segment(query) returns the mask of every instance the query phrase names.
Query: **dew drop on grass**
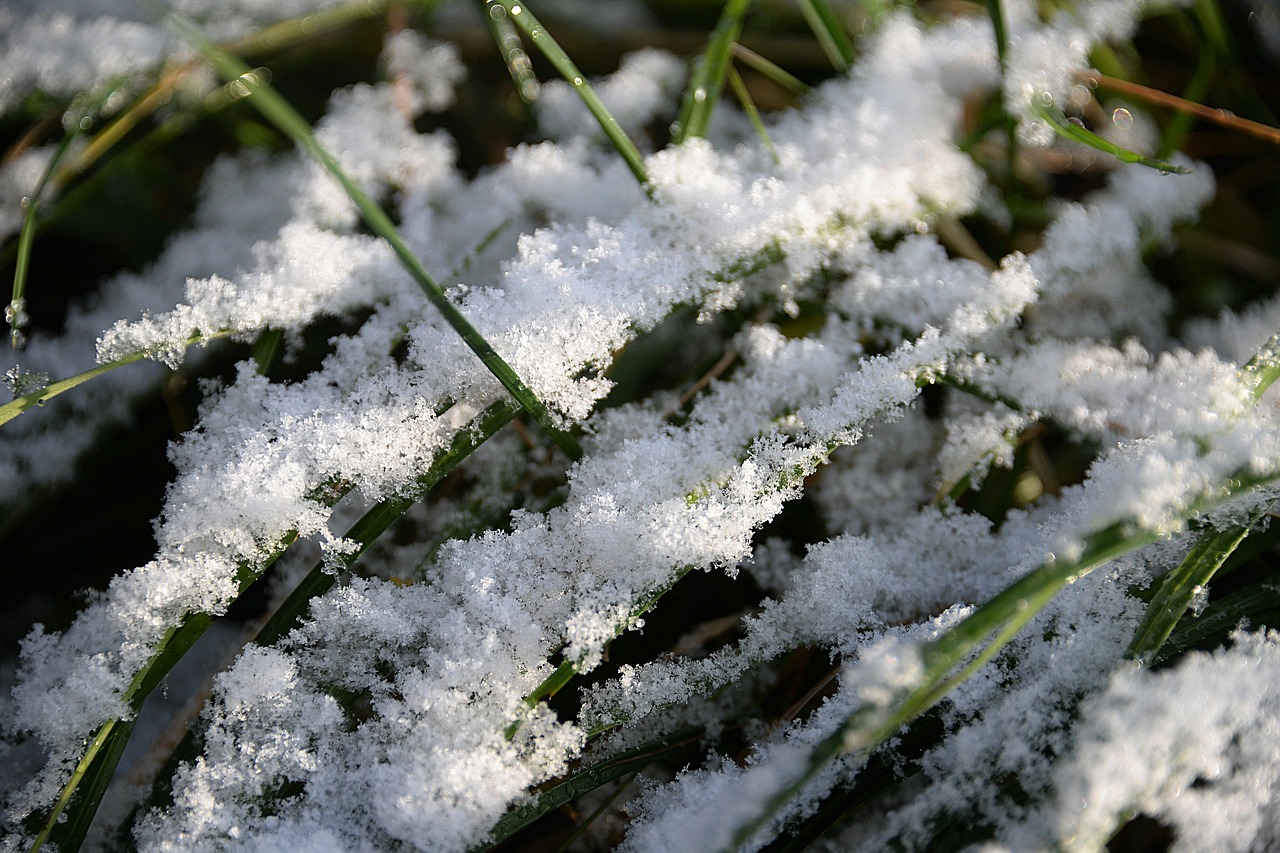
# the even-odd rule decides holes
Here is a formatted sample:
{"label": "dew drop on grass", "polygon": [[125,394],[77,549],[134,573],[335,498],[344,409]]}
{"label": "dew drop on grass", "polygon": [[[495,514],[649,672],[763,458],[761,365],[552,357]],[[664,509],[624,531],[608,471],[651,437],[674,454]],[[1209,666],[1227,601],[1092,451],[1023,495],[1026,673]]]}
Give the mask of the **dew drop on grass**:
{"label": "dew drop on grass", "polygon": [[575,76],[573,82],[575,86],[580,86],[583,84],[583,80],[581,77]]}
{"label": "dew drop on grass", "polygon": [[1126,108],[1117,108],[1113,111],[1112,120],[1115,126],[1123,130],[1128,130],[1132,128],[1134,124],[1134,120],[1131,113]]}

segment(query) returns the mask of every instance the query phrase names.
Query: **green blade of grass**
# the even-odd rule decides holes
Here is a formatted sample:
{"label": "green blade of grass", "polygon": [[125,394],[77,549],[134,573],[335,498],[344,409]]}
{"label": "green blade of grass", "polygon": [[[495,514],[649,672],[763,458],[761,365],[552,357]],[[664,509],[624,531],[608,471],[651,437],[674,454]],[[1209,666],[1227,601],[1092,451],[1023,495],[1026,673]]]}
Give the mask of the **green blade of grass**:
{"label": "green blade of grass", "polygon": [[405,242],[384,210],[355,183],[335,159],[315,138],[306,122],[281,95],[259,80],[249,67],[207,40],[187,20],[172,14],[169,19],[178,32],[202,53],[228,81],[238,80],[249,92],[248,101],[319,163],[336,179],[353,202],[370,229],[389,244],[404,267],[448,323],[506,389],[573,460],[581,457],[581,448],[573,437],[555,426],[546,407],[446,295]]}
{"label": "green blade of grass", "polygon": [[[35,391],[17,396],[10,402],[0,407],[0,425],[7,423],[28,410],[42,406],[51,399],[99,376],[116,369],[154,356],[156,351],[148,349],[135,352],[96,366],[79,374],[53,382]],[[194,335],[186,341],[186,346],[204,344],[233,335],[233,330],[223,330],[210,334]]]}
{"label": "green blade of grass", "polygon": [[[1122,520],[1086,537],[1081,556],[1075,560],[1049,560],[1011,585],[951,629],[920,649],[925,672],[915,688],[897,698],[888,708],[863,707],[851,714],[837,730],[809,751],[804,770],[773,797],[755,819],[736,833],[732,847],[737,849],[763,827],[831,761],[842,752],[867,753],[940,701],[949,691],[997,654],[1060,590],[1101,565],[1161,539],[1160,533],[1140,529],[1134,522]],[[1257,477],[1243,475],[1231,480],[1240,485],[1231,492],[1236,495],[1280,479],[1280,475]],[[1226,502],[1230,497],[1220,497],[1186,508],[1184,518]]]}
{"label": "green blade of grass", "polygon": [[[507,401],[499,401],[480,413],[458,432],[449,449],[436,459],[427,472],[420,476],[412,493],[383,500],[366,512],[343,537],[359,544],[357,549],[341,557],[341,568],[349,568],[378,537],[411,506],[423,497],[475,450],[500,430],[517,415],[520,410]],[[295,626],[311,600],[327,591],[337,580],[337,572],[321,563],[314,566],[266,622],[254,639],[258,645],[269,645],[276,642]]]}
{"label": "green blade of grass", "polygon": [[684,96],[672,139],[673,144],[678,144],[690,138],[705,136],[713,112],[725,85],[730,64],[733,46],[740,37],[745,17],[751,6],[751,0],[727,0],[720,18],[710,36],[706,50],[696,61]]}
{"label": "green blade of grass", "polygon": [[805,20],[834,68],[841,73],[845,73],[854,62],[854,50],[846,32],[825,0],[796,0],[799,8]]}
{"label": "green blade of grass", "polygon": [[[66,834],[71,827],[88,826],[106,788],[96,780],[110,779],[124,745],[119,740],[128,738],[122,720],[110,720],[98,730],[55,806],[47,816],[29,853],[36,853],[46,841],[55,841],[62,850],[76,850],[80,842]],[[518,413],[519,409],[506,400],[491,405],[456,435],[453,443],[420,478],[414,494],[384,500],[371,509],[348,532],[347,537],[361,544],[357,551],[344,557],[348,566],[409,507]],[[144,700],[213,622],[212,615],[193,612],[165,634],[152,657],[133,680],[123,696],[135,714]],[[330,588],[337,577],[318,566],[314,567],[261,630],[255,641],[262,645],[274,642],[291,628],[310,600]],[[237,578],[239,596],[298,538],[295,532],[283,538],[266,558],[252,567],[243,563]],[[322,503],[333,505],[352,487],[345,485],[326,490]],[[65,809],[68,819],[59,820]]]}
{"label": "green blade of grass", "polygon": [[[1128,657],[1147,665],[1153,663],[1173,630],[1191,607],[1196,597],[1209,583],[1224,563],[1267,513],[1264,509],[1255,512],[1242,524],[1219,530],[1207,530],[1199,539],[1177,567],[1166,576],[1149,605],[1126,653]],[[1280,375],[1280,333],[1271,337],[1241,369],[1241,377],[1249,386],[1253,401],[1257,402]]]}
{"label": "green blade of grass", "polygon": [[1038,114],[1048,122],[1058,135],[1110,155],[1124,163],[1135,163],[1167,173],[1176,174],[1189,174],[1188,169],[1137,153],[1117,145],[1088,130],[1069,121],[1060,113],[1047,109],[1041,109]]}
{"label": "green blade of grass", "polygon": [[[107,721],[97,730],[57,800],[47,814],[34,816],[40,828],[28,853],[35,853],[51,840],[63,851],[77,849],[90,822],[95,814],[127,740],[131,726],[126,717]],[[165,633],[152,656],[133,678],[122,697],[130,711],[130,716],[135,715],[146,698],[213,622],[213,617],[205,613],[190,613]],[[237,574],[237,598],[298,538],[294,531],[282,538],[264,558],[254,565],[242,563]],[[79,840],[73,836],[80,831]]]}
{"label": "green blade of grass", "polygon": [[514,23],[521,30],[573,88],[600,125],[606,137],[626,163],[640,185],[648,192],[648,176],[639,150],[589,84],[586,77],[522,0],[487,0],[487,6],[503,8]]}
{"label": "green blade of grass", "polygon": [[537,100],[540,90],[540,85],[533,71],[532,64],[524,50],[518,31],[512,23],[505,7],[497,4],[488,6],[486,16],[492,36],[521,99],[526,105],[531,104]]}
{"label": "green blade of grass", "polygon": [[[658,604],[659,600],[679,583],[694,567],[689,564],[678,569],[664,585],[652,590],[632,606],[625,618],[613,626],[611,638],[617,638],[631,628],[645,614]],[[581,670],[581,660],[566,659],[532,691],[524,699],[525,705],[530,708],[535,707],[538,703],[555,695]],[[509,740],[520,730],[523,720],[515,720],[505,729],[505,735]]]}
{"label": "green blade of grass", "polygon": [[733,56],[781,87],[795,94],[804,94],[811,88],[799,79],[768,59],[737,42],[733,44]]}
{"label": "green blade of grass", "polygon": [[[919,647],[924,673],[916,687],[899,695],[889,707],[862,707],[849,716],[839,728],[810,751],[803,771],[770,800],[759,816],[736,832],[732,847],[739,847],[763,827],[831,761],[842,752],[868,752],[931,708],[955,687],[998,653],[1062,588],[1109,561],[1160,540],[1159,532],[1144,529],[1134,520],[1121,520],[1086,536],[1080,556],[1074,560],[1049,560],[1005,589],[940,637]],[[1244,471],[1227,479],[1211,496],[1183,508],[1180,515],[1183,521],[1280,479],[1280,474],[1255,475]],[[1268,340],[1240,370],[1256,401],[1280,375],[1280,332]],[[1233,531],[1226,531],[1204,543],[1190,571],[1216,570],[1244,536],[1232,537]],[[1149,633],[1151,640],[1135,639],[1154,660],[1169,632],[1159,633],[1169,613],[1158,611],[1149,619],[1159,625]],[[1170,598],[1185,596],[1190,601],[1187,584],[1167,583]],[[1173,618],[1168,626],[1171,631],[1179,619]]]}
{"label": "green blade of grass", "polygon": [[[359,543],[356,552],[342,555],[341,566],[348,567],[411,506],[423,497],[475,450],[513,419],[521,410],[512,403],[504,400],[493,404],[474,418],[457,433],[450,448],[437,458],[428,471],[419,477],[413,494],[385,499],[370,509],[347,532],[343,538]],[[256,634],[252,642],[264,646],[276,643],[297,625],[312,599],[326,593],[337,580],[337,573],[322,562],[313,567],[295,587]],[[159,800],[171,790],[168,783],[183,757],[195,758],[194,732],[190,729],[171,753],[153,787],[150,807],[160,807]],[[347,490],[343,488],[326,492],[326,502],[335,502]],[[141,808],[134,812],[133,819],[147,810]]]}
{"label": "green blade of grass", "polygon": [[778,154],[772,143],[758,110],[744,82],[738,72],[730,65],[728,72],[728,81],[739,103],[755,129],[764,146],[769,152],[775,163],[780,162]]}
{"label": "green blade of grass", "polygon": [[1175,627],[1191,607],[1196,596],[1206,586],[1222,565],[1251,530],[1251,525],[1242,525],[1219,531],[1210,531],[1202,536],[1180,564],[1167,576],[1149,605],[1125,655],[1145,665],[1151,664]]}
{"label": "green blade of grass", "polygon": [[92,125],[110,97],[122,86],[119,81],[105,87],[91,103],[78,108],[74,102],[64,115],[65,134],[38,181],[33,193],[24,200],[26,208],[19,236],[10,304],[5,316],[10,322],[10,343],[15,350],[21,348],[25,296],[31,253],[44,194],[50,186],[62,183],[54,178],[75,140]]}
{"label": "green blade of grass", "polygon": [[516,833],[558,808],[620,777],[639,770],[658,759],[661,755],[683,746],[698,736],[698,730],[681,730],[664,739],[640,746],[585,769],[580,769],[557,784],[543,791],[534,803],[510,811],[495,824],[486,843],[474,849],[472,853],[492,850]]}
{"label": "green blade of grass", "polygon": [[81,846],[96,812],[97,805],[103,796],[130,736],[133,726],[133,721],[113,720],[102,727],[91,741],[84,757],[73,772],[72,783],[65,787],[54,808],[53,815],[67,814],[67,820],[45,822],[30,849],[33,853],[47,843],[55,844],[58,850],[75,851]]}
{"label": "green blade of grass", "polygon": [[1270,580],[1254,584],[1208,604],[1197,618],[1180,622],[1154,657],[1153,665],[1159,665],[1192,649],[1220,643],[1234,630],[1242,624],[1275,626],[1280,623],[1280,583]]}

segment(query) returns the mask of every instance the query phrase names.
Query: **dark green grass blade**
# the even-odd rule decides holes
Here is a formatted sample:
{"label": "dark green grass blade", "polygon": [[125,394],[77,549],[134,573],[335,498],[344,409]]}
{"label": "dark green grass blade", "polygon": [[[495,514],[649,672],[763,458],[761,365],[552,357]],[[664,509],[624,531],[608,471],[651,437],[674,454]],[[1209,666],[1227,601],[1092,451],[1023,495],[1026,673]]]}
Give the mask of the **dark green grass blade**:
{"label": "dark green grass blade", "polygon": [[1124,163],[1137,163],[1166,173],[1177,174],[1188,174],[1190,170],[1160,160],[1142,155],[1117,145],[1080,126],[1072,123],[1059,113],[1044,108],[1039,115],[1048,122],[1059,136],[1082,144],[1112,156]]}
{"label": "dark green grass blade", "polygon": [[693,730],[687,730],[676,733],[665,739],[639,747],[590,767],[576,771],[559,783],[543,791],[534,803],[512,810],[495,824],[487,844],[477,849],[473,853],[491,850],[516,833],[558,808],[618,778],[641,769],[667,753],[688,743],[701,732]]}
{"label": "dark green grass blade", "polygon": [[728,0],[717,24],[710,36],[707,48],[695,63],[682,103],[676,129],[673,133],[672,143],[678,144],[690,138],[705,136],[712,115],[726,83],[734,45],[739,39],[745,17],[751,6],[751,0]]}
{"label": "dark green grass blade", "polygon": [[532,42],[576,92],[600,125],[606,137],[626,163],[638,182],[647,190],[648,179],[642,156],[638,149],[589,84],[586,77],[522,0],[488,0],[488,7],[504,8],[510,19]]}
{"label": "dark green grass blade", "polygon": [[402,264],[442,316],[508,391],[535,419],[573,460],[581,457],[581,450],[575,438],[555,427],[545,406],[445,294],[404,241],[388,215],[345,172],[337,161],[315,138],[305,120],[275,90],[261,82],[249,67],[205,39],[186,20],[172,15],[170,20],[181,35],[197,48],[228,81],[238,80],[250,91],[249,102],[324,167],[340,184],[356,206],[365,222],[375,234],[387,241]]}
{"label": "dark green grass blade", "polygon": [[1153,662],[1174,628],[1190,608],[1195,597],[1207,584],[1250,531],[1251,525],[1243,525],[1219,531],[1210,531],[1202,536],[1180,564],[1167,576],[1150,604],[1125,655],[1146,665]]}
{"label": "dark green grass blade", "polygon": [[[1265,509],[1253,512],[1245,523],[1220,530],[1209,530],[1204,533],[1179,565],[1166,576],[1148,607],[1127,652],[1128,656],[1146,665],[1153,663],[1173,630],[1191,607],[1196,595],[1206,587],[1221,567],[1251,531],[1266,515]],[[1255,403],[1280,376],[1280,334],[1269,339],[1240,371],[1241,377],[1249,386]]]}
{"label": "dark green grass blade", "polygon": [[[47,841],[54,841],[62,851],[76,850],[81,841],[64,834],[78,827],[87,828],[96,812],[128,737],[131,726],[126,720],[112,719],[103,724],[86,745],[84,754],[57,801],[48,813],[36,818],[41,826],[28,853],[40,850]],[[213,622],[213,617],[204,613],[192,613],[167,631],[147,664],[137,673],[122,697],[133,713],[137,712],[146,698]],[[242,564],[237,575],[237,596],[243,593],[297,538],[297,533],[289,533],[279,541],[266,558],[254,565]]]}
{"label": "dark green grass blade", "polygon": [[854,62],[854,50],[845,30],[825,0],[796,0],[801,12],[806,21],[832,65],[838,72],[845,73]]}
{"label": "dark green grass blade", "polygon": [[[451,472],[476,449],[512,420],[519,410],[505,400],[491,406],[475,418],[457,434],[450,448],[436,460],[429,470],[419,478],[413,494],[385,499],[368,510],[344,536],[359,544],[359,549],[342,557],[343,568],[352,565],[366,549],[406,511]],[[260,645],[274,644],[296,625],[312,599],[326,592],[337,581],[337,573],[322,564],[315,565],[277,609],[256,636],[254,642]]]}

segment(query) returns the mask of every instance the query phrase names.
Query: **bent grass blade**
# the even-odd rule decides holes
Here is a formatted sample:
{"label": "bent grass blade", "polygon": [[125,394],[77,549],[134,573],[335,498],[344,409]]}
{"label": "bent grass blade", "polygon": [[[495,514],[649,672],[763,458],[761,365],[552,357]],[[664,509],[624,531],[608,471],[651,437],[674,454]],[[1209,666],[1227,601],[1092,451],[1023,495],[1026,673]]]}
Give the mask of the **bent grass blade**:
{"label": "bent grass blade", "polygon": [[639,150],[587,81],[586,77],[525,3],[514,0],[488,0],[487,7],[504,9],[508,17],[532,42],[576,92],[600,125],[606,137],[625,162],[643,189],[648,193],[648,178],[643,158]]}
{"label": "bent grass blade", "polygon": [[581,448],[572,436],[556,427],[547,408],[446,295],[405,242],[385,211],[357,185],[336,160],[316,139],[305,121],[288,102],[254,73],[248,66],[207,40],[186,20],[173,14],[170,20],[179,33],[199,50],[228,82],[237,81],[249,92],[247,100],[329,172],[341,185],[370,229],[389,244],[403,266],[447,322],[507,390],[572,459],[581,458]]}

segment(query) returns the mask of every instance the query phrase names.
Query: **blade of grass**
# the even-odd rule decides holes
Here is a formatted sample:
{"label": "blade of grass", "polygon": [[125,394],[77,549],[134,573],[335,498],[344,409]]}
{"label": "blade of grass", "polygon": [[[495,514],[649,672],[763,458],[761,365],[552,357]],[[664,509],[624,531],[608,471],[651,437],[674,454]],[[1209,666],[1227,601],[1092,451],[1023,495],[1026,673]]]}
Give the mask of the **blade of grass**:
{"label": "blade of grass", "polygon": [[[1202,535],[1179,565],[1164,579],[1150,603],[1127,651],[1127,656],[1146,665],[1153,663],[1173,630],[1224,563],[1267,513],[1264,509],[1256,511],[1242,524],[1219,530],[1208,530]],[[1240,371],[1242,379],[1249,384],[1255,404],[1280,375],[1280,333],[1269,339]]]}
{"label": "blade of grass", "polygon": [[590,827],[618,798],[630,785],[634,780],[637,770],[627,779],[618,785],[616,789],[607,797],[601,803],[591,815],[581,822],[556,850],[555,853],[566,853]]}
{"label": "blade of grass", "polygon": [[[357,549],[342,556],[340,568],[349,568],[383,532],[475,450],[514,418],[520,410],[506,400],[492,405],[478,415],[456,435],[450,448],[437,458],[428,471],[419,477],[412,493],[383,500],[367,511],[343,537],[359,544]],[[313,567],[276,610],[256,635],[254,642],[259,645],[269,645],[276,642],[295,626],[311,600],[329,590],[338,578],[337,568],[320,563]]]}
{"label": "blade of grass", "polygon": [[[1117,522],[1087,537],[1080,557],[1075,560],[1049,560],[998,594],[947,632],[920,649],[925,672],[915,688],[900,695],[889,707],[861,707],[830,735],[810,750],[802,772],[772,797],[759,816],[737,831],[731,849],[739,847],[761,829],[833,759],[843,752],[867,753],[933,706],[953,688],[997,654],[1062,588],[1107,562],[1160,540],[1160,533],[1138,529],[1134,522]],[[1280,474],[1262,478],[1238,478],[1242,486],[1235,494],[1280,478]],[[1185,516],[1209,508],[1210,501],[1187,509]],[[1217,504],[1230,498],[1221,498],[1211,503]]]}
{"label": "blade of grass", "polygon": [[1254,584],[1208,604],[1203,612],[1195,619],[1181,621],[1154,657],[1153,665],[1159,665],[1194,648],[1201,648],[1220,641],[1243,623],[1272,626],[1280,625],[1280,584],[1272,580]]}
{"label": "blade of grass", "polygon": [[[26,411],[38,407],[57,396],[105,373],[150,357],[156,354],[151,350],[141,350],[112,361],[98,365],[77,375],[53,382],[38,390],[18,396],[10,402],[0,407],[0,425],[7,423]],[[186,346],[208,343],[235,334],[230,329],[205,335],[194,335],[186,341]]]}
{"label": "blade of grass", "polygon": [[265,375],[270,367],[274,362],[280,351],[283,341],[283,333],[277,329],[267,329],[260,334],[255,342],[251,356],[255,363],[257,372],[261,375]]}
{"label": "blade of grass", "polygon": [[[1003,11],[1001,0],[986,0],[986,4],[992,24],[1001,78],[1001,92],[1003,92],[1007,68],[1007,52],[1008,30]],[[1020,190],[1016,171],[1019,145],[1016,122],[1005,112],[1002,98],[997,101],[1005,132],[1007,149],[1006,161],[1010,186],[1015,191]]]}
{"label": "blade of grass", "polygon": [[733,52],[735,57],[773,82],[795,94],[804,94],[811,88],[801,80],[766,58],[735,41],[733,45]]}
{"label": "blade of grass", "polygon": [[[34,817],[41,827],[28,853],[36,853],[47,842],[53,842],[62,851],[77,849],[105,791],[105,781],[113,774],[131,727],[128,719],[135,715],[146,698],[213,622],[213,617],[205,613],[190,613],[164,634],[152,656],[132,680],[122,696],[129,710],[128,717],[108,720],[95,733],[57,801],[46,815]],[[297,532],[291,532],[282,538],[258,564],[241,564],[236,577],[238,598],[297,539]],[[81,831],[79,840],[73,835]]]}
{"label": "blade of grass", "polygon": [[[657,605],[662,596],[675,587],[694,567],[688,564],[678,569],[667,583],[642,596],[625,617],[613,626],[612,637],[615,638],[622,635],[646,613]],[[555,695],[580,671],[581,660],[566,659],[532,691],[523,699],[527,707],[534,708],[538,703]],[[519,730],[524,721],[516,720],[509,725],[504,733],[510,740]]]}
{"label": "blade of grass", "polygon": [[1125,655],[1147,666],[1153,662],[1172,631],[1190,608],[1197,595],[1203,590],[1222,565],[1251,530],[1251,525],[1243,525],[1219,531],[1209,531],[1199,539],[1184,559],[1164,580],[1154,598],[1150,603]]}
{"label": "blade of grass", "polygon": [[797,0],[797,4],[806,21],[832,65],[838,72],[845,73],[854,62],[854,51],[847,34],[825,0]]}
{"label": "blade of grass", "polygon": [[271,87],[263,84],[248,66],[205,39],[188,21],[173,14],[169,19],[177,31],[200,51],[228,81],[239,80],[250,93],[248,101],[319,163],[340,183],[371,230],[389,244],[399,260],[441,315],[507,390],[572,459],[581,458],[581,448],[573,437],[555,426],[546,407],[446,295],[405,242],[384,210],[359,188],[337,161],[315,138],[305,120]]}
{"label": "blade of grass", "polygon": [[1142,155],[1117,145],[1080,126],[1072,123],[1059,113],[1043,108],[1038,114],[1061,136],[1112,156],[1124,163],[1137,163],[1166,173],[1179,174],[1188,174],[1189,170],[1160,160]]}
{"label": "blade of grass", "polygon": [[532,64],[524,50],[518,31],[511,21],[506,10],[503,6],[495,4],[487,7],[487,19],[491,33],[520,97],[525,104],[531,104],[537,99],[540,92],[540,85],[533,71]]}
{"label": "blade of grass", "polygon": [[[868,752],[932,707],[952,689],[998,653],[1062,588],[1107,562],[1160,540],[1159,532],[1144,529],[1134,520],[1120,520],[1085,537],[1080,556],[1073,560],[1048,559],[935,640],[919,647],[924,672],[916,687],[903,692],[888,706],[860,707],[829,736],[809,751],[804,770],[770,799],[760,815],[736,833],[731,847],[738,848],[760,830],[833,759],[843,752]],[[1280,375],[1280,332],[1268,340],[1241,370],[1242,377],[1250,383],[1255,402]],[[1242,471],[1209,496],[1182,509],[1181,516],[1184,521],[1264,485],[1280,480],[1280,474],[1256,475]],[[1214,559],[1214,542],[1206,546],[1204,564]],[[1226,548],[1226,534],[1216,549]],[[1213,566],[1214,572],[1221,563],[1220,559]]]}
{"label": "blade of grass", "polygon": [[[121,720],[110,720],[99,729],[55,807],[47,817],[29,853],[34,853],[49,839],[65,850],[75,850],[81,842],[66,834],[72,828],[88,825],[97,809],[106,786],[83,789],[84,783],[110,777],[124,745],[116,742],[129,736]],[[414,494],[384,500],[367,512],[346,535],[361,546],[354,552],[343,557],[344,566],[353,563],[399,516],[520,411],[514,404],[504,400],[490,406],[457,434],[452,445],[419,480]],[[132,681],[124,696],[132,712],[137,713],[146,697],[214,621],[209,614],[193,613],[167,632],[154,655]],[[323,564],[315,566],[265,625],[254,641],[260,644],[274,643],[292,627],[311,599],[329,589],[336,580],[336,573],[327,573]],[[283,538],[263,561],[256,566],[242,565],[237,578],[239,596],[298,538],[295,532]],[[344,485],[325,490],[323,503],[334,505],[351,487]],[[68,808],[68,819],[60,822],[59,817]]]}
{"label": "blade of grass", "polygon": [[726,83],[733,46],[740,37],[745,17],[751,6],[751,0],[727,0],[720,18],[709,37],[707,48],[696,61],[684,96],[672,139],[673,144],[679,144],[690,138],[705,136],[712,114]]}
{"label": "blade of grass", "polygon": [[759,113],[744,82],[738,72],[730,65],[728,72],[728,81],[739,103],[748,117],[765,147],[769,152],[776,164],[780,162],[778,154],[774,147]]}
{"label": "blade of grass", "polygon": [[535,16],[525,3],[514,0],[487,0],[488,7],[502,7],[517,27],[521,30],[574,89],[600,125],[606,137],[626,163],[640,185],[648,193],[648,179],[642,156],[638,149],[589,84],[585,76]]}
{"label": "blade of grass", "polygon": [[646,744],[587,768],[580,769],[559,783],[543,791],[535,802],[509,812],[495,824],[485,845],[475,849],[473,853],[492,850],[516,833],[558,808],[616,779],[644,768],[663,754],[690,743],[699,736],[700,730],[685,730],[673,734],[666,739]]}
{"label": "blade of grass", "polygon": [[41,176],[32,194],[24,200],[26,208],[19,236],[10,305],[4,314],[10,325],[10,344],[15,349],[20,349],[23,342],[22,327],[25,323],[25,294],[31,253],[45,189],[59,186],[65,181],[58,169],[76,139],[92,125],[108,100],[122,86],[121,81],[106,86],[92,102],[78,108],[75,103],[64,113],[63,124],[65,131],[62,139]]}

